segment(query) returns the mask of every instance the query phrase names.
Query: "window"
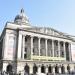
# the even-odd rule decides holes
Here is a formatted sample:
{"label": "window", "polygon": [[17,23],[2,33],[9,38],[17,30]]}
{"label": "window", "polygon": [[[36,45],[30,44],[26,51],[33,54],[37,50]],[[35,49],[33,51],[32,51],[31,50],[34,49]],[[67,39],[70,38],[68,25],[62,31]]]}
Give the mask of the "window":
{"label": "window", "polygon": [[25,38],[25,42],[27,42],[27,38]]}
{"label": "window", "polygon": [[61,47],[63,47],[63,43],[61,43]]}
{"label": "window", "polygon": [[24,59],[28,58],[27,57],[27,54],[24,54]]}
{"label": "window", "polygon": [[58,42],[56,41],[55,40],[55,45],[58,46]]}
{"label": "window", "polygon": [[25,52],[27,52],[27,48],[25,48]]}
{"label": "window", "polygon": [[62,58],[64,56],[64,52],[62,52]]}
{"label": "window", "polygon": [[33,55],[35,55],[35,49],[33,47]]}
{"label": "window", "polygon": [[58,56],[58,51],[56,51],[57,53],[57,58]]}
{"label": "window", "polygon": [[33,49],[33,54],[34,52],[34,47]]}

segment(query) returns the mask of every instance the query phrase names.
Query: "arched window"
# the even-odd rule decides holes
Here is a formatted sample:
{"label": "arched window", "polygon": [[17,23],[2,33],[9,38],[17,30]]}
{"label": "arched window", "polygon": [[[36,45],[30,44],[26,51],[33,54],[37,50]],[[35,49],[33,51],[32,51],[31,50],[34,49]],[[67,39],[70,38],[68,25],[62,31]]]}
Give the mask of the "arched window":
{"label": "arched window", "polygon": [[34,62],[33,71],[33,75],[34,73],[35,75],[38,70],[38,68]]}
{"label": "arched window", "polygon": [[67,70],[69,74],[70,72],[70,67],[68,63]]}
{"label": "arched window", "polygon": [[42,63],[41,69],[41,73],[45,73],[45,67]]}
{"label": "arched window", "polygon": [[25,72],[29,74],[30,69],[28,64],[26,63],[25,67],[24,68]]}
{"label": "arched window", "polygon": [[12,72],[12,65],[8,65],[6,69],[7,72]]}
{"label": "arched window", "polygon": [[55,73],[59,73],[59,68],[57,64],[56,63],[55,69]]}
{"label": "arched window", "polygon": [[64,74],[65,72],[65,68],[62,63],[61,69],[61,73]]}
{"label": "arched window", "polygon": [[52,66],[50,64],[48,68],[48,73],[52,73]]}

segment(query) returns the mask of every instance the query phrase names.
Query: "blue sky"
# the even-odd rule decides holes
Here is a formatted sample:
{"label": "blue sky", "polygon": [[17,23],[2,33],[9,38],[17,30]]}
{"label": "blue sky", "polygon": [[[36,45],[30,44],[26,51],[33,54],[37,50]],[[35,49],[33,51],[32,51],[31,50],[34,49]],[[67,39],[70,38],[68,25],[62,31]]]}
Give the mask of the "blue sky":
{"label": "blue sky", "polygon": [[6,22],[9,21],[13,21],[16,15],[19,14],[21,8],[24,8],[26,14],[29,18],[32,25],[44,27],[44,26],[46,27],[50,27],[60,31],[63,32],[67,33],[71,35],[75,35],[75,0],[1,0],[0,3],[0,31],[1,33],[4,27]]}

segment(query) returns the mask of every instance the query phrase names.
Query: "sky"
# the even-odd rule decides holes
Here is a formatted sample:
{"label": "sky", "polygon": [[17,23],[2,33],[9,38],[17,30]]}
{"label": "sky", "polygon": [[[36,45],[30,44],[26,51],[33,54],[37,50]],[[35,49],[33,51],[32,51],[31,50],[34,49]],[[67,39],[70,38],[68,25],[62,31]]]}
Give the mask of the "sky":
{"label": "sky", "polygon": [[21,8],[23,8],[25,10],[25,14],[29,17],[30,22],[32,25],[33,26],[48,27],[50,27],[62,32],[67,33],[71,35],[74,35],[75,37],[75,0],[0,0],[0,33],[1,33],[7,21],[12,22],[10,21],[14,21],[15,16],[20,13]]}

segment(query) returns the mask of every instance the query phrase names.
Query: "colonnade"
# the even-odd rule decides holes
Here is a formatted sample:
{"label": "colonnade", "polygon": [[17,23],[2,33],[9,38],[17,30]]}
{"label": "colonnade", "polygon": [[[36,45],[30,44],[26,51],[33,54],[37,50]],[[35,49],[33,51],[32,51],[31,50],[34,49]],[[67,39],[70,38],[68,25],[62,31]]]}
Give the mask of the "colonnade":
{"label": "colonnade", "polygon": [[[27,70],[27,72],[32,73],[47,73],[45,74],[50,73],[59,73],[57,74],[62,73],[60,74],[70,73],[71,72],[71,68],[69,64],[66,65],[66,66],[62,64],[63,65],[59,65],[57,64],[53,65],[49,64],[50,65],[43,65],[45,64],[38,65],[34,64],[32,68],[29,67],[28,65],[27,63],[25,66],[26,67],[28,66],[28,71],[29,70],[28,72],[27,69],[27,68],[23,70],[25,70],[25,73]],[[30,71],[31,69],[32,71]]]}
{"label": "colonnade", "polygon": [[[56,73],[61,74],[70,73],[75,70],[74,69],[73,66],[72,68],[70,64],[66,64],[66,67],[65,64],[60,64],[62,65],[58,64],[56,64],[52,65],[54,64],[50,64],[46,65],[42,64],[39,65],[34,63],[34,66],[33,64],[31,68],[30,65],[26,63],[24,67],[24,72],[27,73],[33,74],[40,73],[46,73],[44,74],[51,73]],[[13,68],[12,65],[7,65],[6,71],[9,72],[13,72]],[[20,72],[21,72],[21,71],[20,70]]]}
{"label": "colonnade", "polygon": [[[53,55],[51,57],[64,57],[66,60],[71,61],[71,51],[70,50],[71,50],[71,47],[70,46],[72,45],[69,42],[60,41],[61,40],[47,39],[48,38],[34,37],[34,36],[29,36],[30,37],[30,54],[31,54],[31,57],[34,53],[33,53],[34,45],[33,44],[34,42],[33,41],[34,41],[34,39],[36,39],[37,38],[38,40],[37,42],[38,42],[38,49],[37,49],[39,53],[38,54],[39,56],[49,56],[48,53],[50,51],[48,50],[48,42],[49,42],[49,40],[51,41],[51,46],[52,48],[49,48],[49,49],[51,49],[52,53],[51,54]],[[23,36],[23,40],[22,41],[23,41],[23,44],[22,44],[23,46],[22,46],[23,48],[22,48],[22,58],[24,58],[24,52],[25,52],[25,44],[26,44],[26,40],[25,39],[29,39],[26,36],[28,36],[27,34],[26,36]],[[45,47],[44,47],[45,49],[43,51],[45,54],[44,55],[41,55],[41,40],[44,39],[44,43],[43,43]],[[64,45],[62,46],[62,49],[61,49],[61,45]],[[67,52],[68,54],[66,54],[66,51],[69,51]],[[68,56],[68,59],[67,59]],[[63,54],[61,55],[61,54]],[[61,50],[62,50],[62,51]],[[56,54],[56,55],[55,55]]]}

